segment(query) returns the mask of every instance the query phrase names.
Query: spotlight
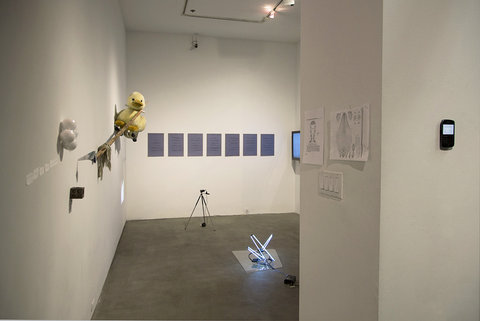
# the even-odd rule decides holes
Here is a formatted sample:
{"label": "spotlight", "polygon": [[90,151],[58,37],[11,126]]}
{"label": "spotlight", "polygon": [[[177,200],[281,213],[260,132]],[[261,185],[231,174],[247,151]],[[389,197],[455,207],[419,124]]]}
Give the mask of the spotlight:
{"label": "spotlight", "polygon": [[199,46],[198,40],[197,38],[197,34],[194,34],[192,37],[192,43],[191,50],[197,49]]}
{"label": "spotlight", "polygon": [[273,10],[269,13],[268,18],[273,19],[275,16],[275,11]]}

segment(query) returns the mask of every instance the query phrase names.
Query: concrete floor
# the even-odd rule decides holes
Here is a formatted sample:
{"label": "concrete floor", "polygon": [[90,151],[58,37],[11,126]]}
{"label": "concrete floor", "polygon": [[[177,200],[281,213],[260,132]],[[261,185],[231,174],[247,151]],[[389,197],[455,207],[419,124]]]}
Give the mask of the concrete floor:
{"label": "concrete floor", "polygon": [[284,267],[279,270],[284,273],[299,276],[299,215],[293,213],[281,214],[246,215],[232,216],[213,216],[214,228],[207,220],[207,227],[200,226],[203,221],[200,214],[195,214],[189,223],[187,231],[184,230],[186,219],[170,219],[135,221],[127,221],[100,298],[92,319],[144,319],[167,320],[298,320],[299,292],[298,287],[291,288],[283,283],[285,276],[272,270],[246,273],[231,251],[238,250],[246,250],[248,246],[254,247],[248,235],[254,233],[263,243],[271,233],[274,237],[267,248],[276,250]]}

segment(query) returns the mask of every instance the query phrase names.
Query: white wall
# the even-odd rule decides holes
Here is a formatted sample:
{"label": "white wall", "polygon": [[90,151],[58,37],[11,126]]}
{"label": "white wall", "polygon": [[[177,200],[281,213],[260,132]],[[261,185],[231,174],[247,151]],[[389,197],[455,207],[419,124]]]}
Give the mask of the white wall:
{"label": "white wall", "polygon": [[[480,41],[478,35],[480,28],[480,2],[476,0],[446,1],[432,0],[419,1],[407,0],[385,0],[384,5],[382,147],[381,246],[380,257],[380,320],[390,321],[407,320],[446,320],[467,321],[479,320],[479,178],[480,159],[479,155],[480,133]],[[456,142],[452,151],[439,151],[439,122],[445,118],[455,119],[456,123]]]}
{"label": "white wall", "polygon": [[[328,159],[329,136],[327,133],[324,157],[325,166],[301,165],[300,213],[300,320],[347,321],[376,320],[378,311],[378,270],[380,199],[380,163],[381,79],[382,1],[330,0],[322,1],[302,0],[300,80],[301,84],[301,111],[324,107],[327,118],[331,111],[370,103],[370,154],[368,162],[332,161]],[[325,198],[318,195],[318,172],[323,169],[344,172],[344,199],[340,201]],[[330,125],[326,124],[326,133]]]}
{"label": "white wall", "polygon": [[[112,152],[112,172],[106,171],[103,181],[96,181],[96,165],[83,161],[79,166],[79,183],[75,181],[76,160],[104,143],[113,130],[113,104],[122,105],[125,98],[125,31],[117,1],[54,1],[25,1],[14,0],[0,2],[3,16],[0,22],[0,33],[4,47],[0,55],[2,110],[4,117],[0,139],[3,157],[0,172],[2,187],[0,209],[0,318],[41,319],[90,319],[92,304],[96,302],[111,262],[126,217],[120,203],[120,192],[124,169],[124,143],[120,154]],[[59,122],[66,117],[76,119],[79,128],[78,147],[73,152],[66,151],[61,162],[29,186],[24,183],[28,173],[54,159],[59,159],[56,149]],[[85,186],[85,199],[74,201],[71,214],[68,207],[69,188],[73,186]]]}
{"label": "white wall", "polygon": [[[300,160],[294,160],[292,165],[296,174],[295,179],[295,188],[296,192],[295,201],[295,212],[300,214]],[[301,125],[301,121],[300,117],[301,111],[300,112],[301,107],[300,88],[301,88],[300,83],[300,69],[298,66],[297,71],[297,80],[298,78],[297,87],[297,103],[295,111],[295,118],[296,116],[295,126],[296,130],[300,130]],[[297,65],[300,66],[300,43],[298,43],[297,48]]]}
{"label": "white wall", "polygon": [[[127,180],[128,219],[179,217],[189,216],[201,189],[205,188],[210,192],[209,207],[212,215],[223,215],[249,213],[295,212],[295,175],[291,160],[290,133],[296,126],[297,86],[297,44],[223,39],[198,36],[199,48],[191,51],[191,35],[129,32],[127,36],[127,57],[128,91],[138,90],[143,93],[147,102],[146,113],[147,127],[135,144],[128,145],[127,152],[128,165]],[[238,133],[275,134],[275,157],[205,157],[147,157],[147,132],[165,134],[165,155],[167,155],[167,133],[184,133],[186,154],[186,134],[191,133],[203,133],[206,141],[206,133]]]}

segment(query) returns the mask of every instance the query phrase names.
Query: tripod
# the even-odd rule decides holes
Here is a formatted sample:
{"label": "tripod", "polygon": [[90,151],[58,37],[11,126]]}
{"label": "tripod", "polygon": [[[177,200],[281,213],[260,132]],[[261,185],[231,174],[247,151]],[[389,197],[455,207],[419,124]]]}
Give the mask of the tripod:
{"label": "tripod", "polygon": [[204,194],[209,195],[210,195],[205,189],[201,189],[203,190],[200,190],[200,194],[197,200],[190,216],[185,226],[185,230],[187,230],[188,225],[198,204],[198,203],[201,199],[202,203],[203,222],[201,225],[202,227],[206,227],[206,220],[205,209],[207,210],[208,218],[212,224],[213,228],[214,226],[213,221],[210,215],[210,213],[208,209],[207,204],[204,197]]}

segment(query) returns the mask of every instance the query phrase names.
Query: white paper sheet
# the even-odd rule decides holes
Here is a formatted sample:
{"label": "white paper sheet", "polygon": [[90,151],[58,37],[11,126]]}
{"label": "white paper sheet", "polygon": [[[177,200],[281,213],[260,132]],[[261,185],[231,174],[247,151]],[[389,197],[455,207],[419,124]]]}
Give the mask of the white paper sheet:
{"label": "white paper sheet", "polygon": [[304,112],[304,129],[302,134],[303,144],[303,154],[301,159],[302,163],[312,164],[319,165],[323,165],[324,145],[324,109],[322,108],[312,110],[308,110]]}
{"label": "white paper sheet", "polygon": [[332,112],[330,120],[330,159],[337,160],[368,161],[369,152],[369,105],[364,105],[364,106],[338,111]]}

